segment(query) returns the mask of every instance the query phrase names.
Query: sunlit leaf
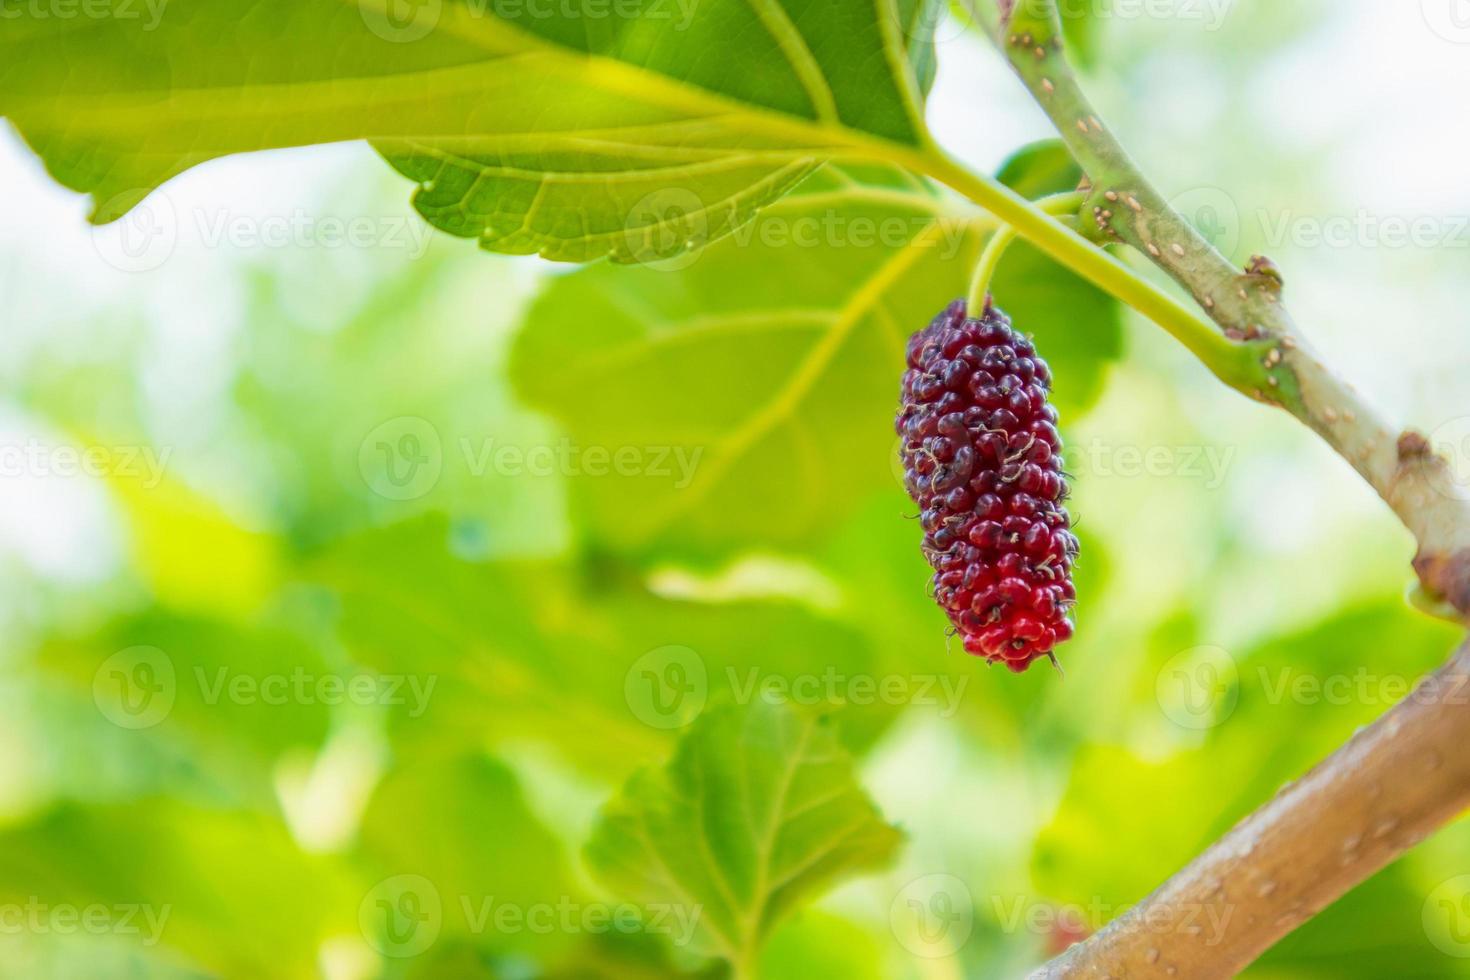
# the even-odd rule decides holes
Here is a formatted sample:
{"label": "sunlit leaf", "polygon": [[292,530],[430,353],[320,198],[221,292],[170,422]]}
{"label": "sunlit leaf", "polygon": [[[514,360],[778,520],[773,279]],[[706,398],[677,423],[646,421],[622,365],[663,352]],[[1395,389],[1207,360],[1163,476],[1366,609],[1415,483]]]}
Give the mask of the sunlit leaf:
{"label": "sunlit leaf", "polygon": [[[353,678],[377,688],[369,671],[333,661],[307,637],[279,622],[223,622],[153,610],[109,624],[82,642],[58,638],[42,651],[40,666],[46,676],[66,683],[88,720],[71,731],[110,741],[115,751],[104,755],[118,767],[109,781],[115,794],[140,789],[154,782],[215,797],[261,803],[273,799],[274,769],[283,755],[294,750],[311,751],[322,745],[337,707],[349,704],[348,683]],[[153,759],[152,775],[134,768]]]}
{"label": "sunlit leaf", "polygon": [[1015,152],[1002,164],[996,175],[1001,182],[1029,198],[1034,198],[1071,191],[1077,188],[1083,176],[1081,168],[1072,156],[1065,143],[1058,139],[1047,139],[1028,144]]}
{"label": "sunlit leaf", "polygon": [[[387,896],[394,878],[413,878],[412,893],[427,914],[438,914],[421,928],[436,930],[432,944],[462,942],[502,956],[512,952],[549,956],[575,941],[571,927],[582,920],[556,910],[570,906],[578,913],[587,903],[571,874],[560,845],[527,806],[513,775],[497,762],[479,755],[442,756],[422,752],[410,755],[384,778],[364,812],[360,834],[361,860],[383,877],[372,893]],[[373,926],[383,928],[374,938],[391,959],[402,953],[417,953],[425,938],[402,930],[407,921],[393,919],[395,909],[391,900],[384,911],[370,913]]]}
{"label": "sunlit leaf", "polygon": [[420,184],[416,205],[434,225],[500,250],[582,261],[608,254],[635,261],[667,255],[724,235],[792,186],[823,158],[846,147],[923,144],[922,100],[934,69],[925,0],[894,0],[835,6],[810,0],[709,0],[695,4],[645,2],[613,10],[591,0],[549,7],[442,0],[402,7],[391,0],[256,0],[244,9],[230,0],[180,0],[171,4],[140,4],[76,30],[70,18],[21,16],[0,44],[0,113],[12,119],[63,184],[94,193],[97,220],[114,220],[167,178],[213,157],[244,151],[358,139],[373,139],[397,168]]}
{"label": "sunlit leaf", "polygon": [[156,479],[141,471],[139,475],[113,478],[112,485],[129,515],[134,559],[141,573],[162,604],[181,610],[236,615],[255,612],[280,582],[279,542],[263,532],[246,529],[224,512],[217,503],[193,491],[172,475],[159,474]]}
{"label": "sunlit leaf", "polygon": [[598,534],[623,548],[658,542],[685,550],[810,541],[862,495],[889,479],[892,423],[907,337],[963,290],[977,242],[966,223],[946,216],[941,198],[893,173],[827,169],[751,225],[677,271],[592,267],[555,281],[533,309],[513,360],[513,376],[529,401],[563,419],[577,443],[628,456],[635,466],[579,477],[575,490]]}
{"label": "sunlit leaf", "polygon": [[884,823],[859,786],[827,720],[761,701],[748,706],[713,709],[700,719],[682,741],[666,769],[639,772],[608,807],[588,847],[588,859],[608,886],[638,901],[698,910],[698,927],[687,945],[691,952],[723,958],[742,976],[773,926],[782,916],[836,879],[886,864],[900,843],[900,833]]}
{"label": "sunlit leaf", "polygon": [[353,932],[357,890],[330,860],[302,854],[275,819],[261,814],[191,808],[164,801],[116,807],[63,807],[29,824],[0,832],[0,892],[15,908],[40,901],[49,908],[103,906],[111,930],[131,943],[181,952],[212,973],[228,976],[317,977],[318,945],[330,935]]}
{"label": "sunlit leaf", "polygon": [[444,522],[425,519],[347,541],[317,566],[316,577],[342,597],[341,635],[353,657],[385,673],[409,678],[428,696],[394,710],[393,735],[406,744],[533,739],[554,745],[572,761],[607,779],[619,780],[636,765],[663,757],[670,743],[706,705],[723,697],[747,702],[766,692],[823,708],[842,708],[852,744],[868,743],[904,705],[876,695],[870,647],[856,632],[788,600],[706,602],[661,598],[633,579],[559,562],[479,562],[455,556]]}

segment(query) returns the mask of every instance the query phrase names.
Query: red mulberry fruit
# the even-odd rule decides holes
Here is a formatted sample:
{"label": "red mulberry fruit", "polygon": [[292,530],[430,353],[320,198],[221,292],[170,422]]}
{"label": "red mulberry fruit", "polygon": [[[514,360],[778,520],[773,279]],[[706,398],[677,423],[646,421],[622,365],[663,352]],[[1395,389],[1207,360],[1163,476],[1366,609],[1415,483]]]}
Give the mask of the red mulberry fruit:
{"label": "red mulberry fruit", "polygon": [[933,594],[962,637],[966,651],[1020,672],[1073,634],[1069,612],[1076,598],[1071,574],[1078,547],[1063,501],[1067,492],[1055,408],[1048,403],[1051,375],[1029,340],[1012,330],[1009,319],[988,301],[982,317],[967,319],[964,301],[955,302],[909,341],[897,430],[901,438],[906,487],[921,509],[924,554],[934,569]]}

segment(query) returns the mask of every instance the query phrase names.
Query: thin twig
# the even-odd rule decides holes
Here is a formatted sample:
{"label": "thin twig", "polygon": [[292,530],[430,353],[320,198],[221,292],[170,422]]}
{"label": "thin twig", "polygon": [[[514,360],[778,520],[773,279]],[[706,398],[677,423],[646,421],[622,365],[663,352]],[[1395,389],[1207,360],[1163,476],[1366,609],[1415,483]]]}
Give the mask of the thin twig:
{"label": "thin twig", "polygon": [[[1010,225],[1001,225],[988,242],[976,263],[967,297],[967,308],[971,316],[978,317],[982,315],[993,278],[1008,247],[1018,236],[1017,231]],[[1083,203],[1083,196],[1075,192],[1068,192],[1043,198],[1036,201],[1034,205],[1049,215],[1063,216],[1078,209]]]}

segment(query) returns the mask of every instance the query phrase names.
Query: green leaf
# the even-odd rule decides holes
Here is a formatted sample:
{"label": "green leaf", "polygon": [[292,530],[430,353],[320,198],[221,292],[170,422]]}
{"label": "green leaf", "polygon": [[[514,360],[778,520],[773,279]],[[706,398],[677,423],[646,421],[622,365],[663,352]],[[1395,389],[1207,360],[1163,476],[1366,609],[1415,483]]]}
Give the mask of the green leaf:
{"label": "green leaf", "polygon": [[[854,689],[842,682],[874,674],[872,647],[857,633],[791,601],[755,599],[714,603],[657,596],[616,566],[585,568],[562,562],[476,562],[451,554],[448,526],[440,519],[425,519],[353,538],[320,560],[313,575],[341,599],[340,636],[355,660],[433,686],[425,711],[398,711],[391,722],[394,739],[408,751],[439,744],[503,744],[529,739],[552,745],[578,766],[616,784],[637,766],[664,757],[671,742],[705,704],[721,698],[749,701],[766,685],[836,709]],[[852,744],[867,745],[902,708],[858,692],[843,712],[844,734]],[[799,679],[819,681],[809,697]],[[831,688],[822,682],[831,673],[839,680]]]}
{"label": "green leaf", "polygon": [[[521,914],[583,900],[559,842],[531,812],[512,773],[503,764],[482,755],[448,755],[419,752],[410,755],[381,782],[363,814],[360,832],[361,864],[384,876],[383,886],[400,876],[413,876],[427,907],[439,909],[434,944],[465,942],[489,952],[548,955],[571,944],[571,937],[562,929],[525,928],[524,922],[498,918],[507,907]],[[390,957],[415,950],[429,936],[397,935],[387,929],[374,937]],[[375,915],[372,925],[387,925]]]}
{"label": "green leaf", "polygon": [[[279,584],[279,542],[268,535],[241,527],[216,503],[201,496],[174,477],[160,472],[155,486],[147,477],[111,476],[108,483],[128,513],[134,563],[160,603],[175,609],[229,615],[247,615],[255,612]],[[167,460],[167,454],[151,458]]]}
{"label": "green leaf", "polygon": [[20,909],[39,902],[46,907],[105,905],[120,939],[186,954],[212,976],[268,976],[291,980],[317,977],[322,942],[332,935],[349,934],[360,891],[332,859],[303,854],[277,819],[248,812],[190,808],[165,799],[124,806],[59,808],[30,823],[0,831],[0,899]]}
{"label": "green leaf", "polygon": [[889,484],[894,440],[892,424],[907,338],[964,290],[979,239],[972,224],[945,213],[945,204],[926,187],[890,170],[828,167],[736,235],[708,249],[679,271],[590,267],[552,282],[532,310],[512,358],[512,377],[527,400],[561,419],[577,443],[611,452],[666,453],[667,466],[579,476],[574,488],[593,533],[620,548],[715,552],[764,544],[797,545],[815,539],[865,493]]}
{"label": "green leaf", "polygon": [[764,980],[799,980],[819,976],[840,976],[850,980],[891,980],[891,975],[885,968],[882,945],[870,930],[854,922],[818,911],[810,911],[783,925],[774,932],[764,950],[758,975]]}
{"label": "green leaf", "polygon": [[1063,3],[1058,5],[1061,16],[1063,35],[1072,62],[1080,68],[1090,68],[1097,63],[1101,46],[1101,18],[1098,13],[1102,8],[1090,3],[1078,4]]}
{"label": "green leaf", "polygon": [[664,941],[645,932],[602,934],[591,936],[572,953],[547,970],[544,980],[724,980],[724,969],[715,963],[703,969],[687,969],[674,963],[675,956]]}
{"label": "green leaf", "polygon": [[[308,637],[279,620],[232,622],[177,615],[157,608],[111,622],[80,640],[59,638],[44,646],[37,664],[51,684],[64,684],[91,709],[85,726],[70,732],[71,738],[86,735],[81,747],[68,745],[70,738],[50,744],[50,752],[76,751],[96,739],[97,764],[112,762],[86,786],[62,790],[92,792],[108,785],[116,795],[143,789],[156,781],[206,797],[273,805],[276,767],[284,755],[314,752],[326,740],[337,706],[349,703],[344,693],[350,684],[367,682],[370,672],[333,660]],[[148,761],[153,771],[140,769]]]}
{"label": "green leaf", "polygon": [[[553,447],[558,433],[550,421],[516,403],[501,365],[531,284],[518,285],[511,264],[488,267],[476,255],[459,250],[453,258],[430,254],[403,264],[392,259],[364,274],[345,307],[342,295],[325,295],[314,285],[331,272],[319,250],[312,256],[291,252],[288,269],[255,277],[234,397],[270,455],[264,472],[278,475],[272,502],[295,547],[308,553],[359,531],[427,511],[443,511],[487,526],[483,549],[498,554],[546,554],[564,551],[568,536],[563,485],[557,474],[495,466],[497,455],[506,445],[521,454],[534,447]],[[393,475],[405,461],[397,452],[407,440],[424,446],[424,465],[403,469],[413,476],[395,485]],[[374,195],[359,192],[330,203],[340,214],[371,206]],[[485,310],[484,296],[496,296],[495,311]],[[384,171],[379,185],[395,180]]]}
{"label": "green leaf", "polygon": [[1008,250],[990,284],[996,304],[1012,318],[1014,328],[1034,338],[1037,349],[1053,369],[1052,402],[1057,408],[1063,424],[1070,424],[1097,401],[1105,384],[1105,366],[1123,354],[1122,313],[1118,303],[1097,288],[1064,269],[1027,242],[1015,242]]}
{"label": "green leaf", "polygon": [[1019,149],[1003,163],[996,176],[1002,183],[1028,198],[1034,198],[1076,190],[1083,176],[1081,169],[1063,142],[1057,138],[1033,142]]}
{"label": "green leaf", "polygon": [[[1421,861],[1416,851],[1368,879],[1267,951],[1243,976],[1250,980],[1373,980],[1388,976],[1400,980],[1442,980],[1470,976],[1470,965],[1465,959],[1445,955],[1445,951],[1434,946],[1425,931],[1424,916],[1429,893],[1412,880],[1407,865]],[[1449,876],[1443,864],[1433,866],[1439,877]]]}
{"label": "green leaf", "polygon": [[902,837],[883,821],[854,778],[850,764],[827,720],[758,700],[745,708],[721,707],[706,713],[683,739],[667,768],[638,773],[606,810],[587,848],[588,861],[610,887],[633,900],[699,910],[698,925],[688,945],[691,952],[726,959],[740,976],[752,964],[762,942],[779,919],[840,877],[884,865],[895,853]]}
{"label": "green leaf", "polygon": [[178,0],[171,4],[129,4],[84,24],[67,18],[20,16],[0,42],[0,113],[14,122],[62,184],[94,194],[96,221],[117,219],[163,181],[205,160],[230,153],[371,138],[397,168],[421,184],[417,205],[428,220],[451,233],[479,237],[487,247],[578,261],[609,254],[638,262],[724,235],[836,151],[926,145],[921,101],[934,72],[928,0],[888,0],[836,5],[813,0],[641,0],[630,7],[586,0],[547,7],[504,0],[432,0],[403,9],[393,0],[252,0]]}

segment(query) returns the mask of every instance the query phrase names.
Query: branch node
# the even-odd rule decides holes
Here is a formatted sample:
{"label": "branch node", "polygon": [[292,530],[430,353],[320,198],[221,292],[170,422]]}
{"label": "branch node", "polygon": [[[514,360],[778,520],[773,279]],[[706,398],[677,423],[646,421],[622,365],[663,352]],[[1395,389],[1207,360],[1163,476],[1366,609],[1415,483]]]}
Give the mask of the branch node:
{"label": "branch node", "polygon": [[1261,285],[1268,287],[1273,283],[1275,290],[1279,292],[1284,283],[1284,277],[1275,262],[1268,257],[1261,255],[1253,255],[1245,268],[1246,275],[1253,279],[1264,280]]}
{"label": "branch node", "polygon": [[1470,616],[1470,548],[1463,548],[1450,554],[1420,551],[1413,560],[1413,567],[1423,587],[1431,596],[1447,603],[1463,616]]}
{"label": "branch node", "polygon": [[1433,455],[1432,447],[1424,435],[1414,430],[1408,430],[1400,435],[1397,444],[1397,451],[1400,465],[1408,465]]}

